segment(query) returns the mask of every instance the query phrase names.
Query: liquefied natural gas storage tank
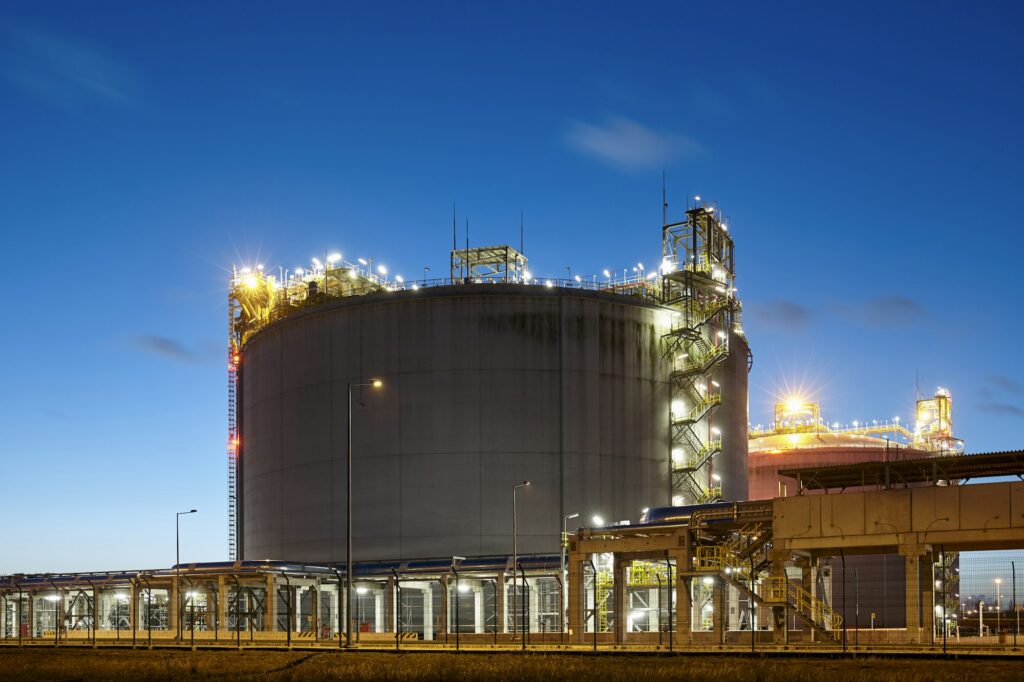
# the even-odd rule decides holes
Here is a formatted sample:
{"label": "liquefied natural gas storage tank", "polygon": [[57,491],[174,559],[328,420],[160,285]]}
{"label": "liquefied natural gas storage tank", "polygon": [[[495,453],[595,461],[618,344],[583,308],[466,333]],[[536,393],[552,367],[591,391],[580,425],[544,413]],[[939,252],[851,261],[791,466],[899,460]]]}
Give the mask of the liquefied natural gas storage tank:
{"label": "liquefied natural gas storage tank", "polygon": [[[346,464],[348,385],[380,378],[382,387],[353,387],[352,419],[354,556],[358,561],[511,553],[513,484],[527,479],[532,485],[517,492],[519,553],[556,552],[564,516],[578,512],[585,525],[597,514],[609,521],[638,518],[642,509],[670,502],[669,430],[669,369],[663,355],[662,337],[670,316],[656,303],[635,296],[563,286],[463,283],[392,291],[388,287],[329,299],[266,318],[238,346],[238,539],[241,558],[328,562],[345,559]],[[323,296],[330,280],[307,292],[307,297]],[[250,283],[254,289],[275,284],[261,275]]]}

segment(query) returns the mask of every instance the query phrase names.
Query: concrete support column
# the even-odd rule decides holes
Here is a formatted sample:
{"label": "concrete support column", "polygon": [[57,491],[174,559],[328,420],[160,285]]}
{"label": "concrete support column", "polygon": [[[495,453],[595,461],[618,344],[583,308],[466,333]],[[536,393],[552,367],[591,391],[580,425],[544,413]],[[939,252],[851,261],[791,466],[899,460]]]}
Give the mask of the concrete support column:
{"label": "concrete support column", "polygon": [[396,621],[397,607],[396,601],[397,593],[395,579],[392,577],[387,579],[386,616],[383,632],[395,632]]}
{"label": "concrete support column", "polygon": [[128,618],[131,630],[138,630],[138,585],[136,581],[132,580],[129,585],[127,606],[128,612]]}
{"label": "concrete support column", "polygon": [[682,576],[677,577],[674,585],[676,605],[675,610],[675,620],[673,627],[675,643],[686,645],[692,644],[693,622],[692,624],[693,604],[692,592],[693,586],[693,578]]}
{"label": "concrete support column", "polygon": [[217,601],[218,617],[217,626],[219,631],[226,632],[228,628],[231,599],[226,576],[218,576],[217,583]]}
{"label": "concrete support column", "polygon": [[725,590],[727,607],[726,616],[726,631],[740,629],[740,621],[741,617],[740,610],[740,596],[739,591],[735,589],[723,580],[723,589]]}
{"label": "concrete support column", "polygon": [[473,602],[474,634],[480,634],[484,633],[484,600],[483,585],[477,584],[472,588],[473,598]]}
{"label": "concrete support column", "polygon": [[904,556],[905,566],[905,605],[906,639],[908,643],[919,643],[921,639],[921,619],[920,615],[921,595],[921,558],[925,548],[921,545],[905,545],[900,547],[900,553]]}
{"label": "concrete support column", "polygon": [[167,625],[168,629],[178,635],[179,618],[179,592],[178,577],[172,577],[170,586],[167,592]]}
{"label": "concrete support column", "polygon": [[648,612],[648,626],[650,631],[655,632],[660,631],[660,613],[664,605],[665,593],[664,589],[649,589],[647,599],[650,610]]}
{"label": "concrete support column", "polygon": [[613,567],[614,635],[616,644],[620,644],[624,642],[629,609],[626,597],[625,563],[616,555],[614,560]]}
{"label": "concrete support column", "polygon": [[728,620],[727,591],[727,587],[722,579],[716,576],[712,588],[712,626],[715,644],[723,644],[725,641],[725,634]]}
{"label": "concrete support column", "polygon": [[[788,641],[787,605],[771,606],[773,637],[773,644],[784,644]],[[771,577],[775,579],[788,580],[786,572],[786,564],[789,558],[788,551],[773,550],[769,554],[771,565]],[[787,589],[784,594],[788,593],[788,582],[783,582]]]}
{"label": "concrete support column", "polygon": [[423,596],[423,618],[424,640],[434,640],[435,638],[432,592],[429,582],[426,587],[420,589]]}
{"label": "concrete support column", "polygon": [[374,626],[373,631],[377,633],[384,632],[384,604],[385,600],[384,596],[376,587],[373,594],[374,600]]}
{"label": "concrete support column", "polygon": [[265,587],[266,593],[264,603],[264,631],[269,632],[273,632],[276,628],[277,602],[278,597],[276,589],[275,579],[272,574],[265,575]]}
{"label": "concrete support column", "polygon": [[675,610],[673,628],[674,644],[688,645],[692,643],[693,635],[693,579],[682,574],[689,572],[693,569],[693,551],[690,533],[686,531],[683,538],[682,551],[674,551],[669,553],[669,557],[675,562],[675,579],[673,587],[675,600]]}
{"label": "concrete support column", "polygon": [[448,583],[449,577],[447,576],[438,581],[440,589],[439,593],[440,619],[438,631],[445,634],[445,642],[447,643],[448,638],[447,636],[451,631],[449,619],[449,587]]}
{"label": "concrete support column", "polygon": [[568,619],[569,639],[571,643],[582,643],[584,632],[584,609],[585,599],[583,581],[583,559],[577,553],[571,552],[568,558],[568,578],[567,582],[568,594]]}
{"label": "concrete support column", "polygon": [[314,640],[320,640],[320,614],[319,603],[320,595],[318,586],[310,586],[308,589],[310,608],[309,628],[313,635]]}
{"label": "concrete support column", "polygon": [[93,622],[92,626],[95,632],[101,629],[105,630],[109,628],[110,618],[110,599],[101,602],[101,590],[97,587],[93,587],[92,594],[93,603],[92,610]]}
{"label": "concrete support column", "polygon": [[[801,587],[809,593],[813,598],[817,598],[817,560],[806,557],[798,559],[797,564],[801,570]],[[807,641],[816,641],[817,635],[814,629],[808,626],[804,628],[805,634],[804,639]]]}
{"label": "concrete support column", "polygon": [[331,600],[332,613],[331,628],[335,633],[335,637],[344,637],[344,592],[341,586],[334,584],[332,590],[328,593]]}
{"label": "concrete support column", "polygon": [[932,643],[934,639],[935,613],[935,583],[934,566],[931,553],[924,553],[919,560],[920,576],[919,582],[920,586],[921,622],[921,643]]}
{"label": "concrete support column", "polygon": [[507,623],[506,602],[505,596],[506,594],[505,572],[500,572],[496,578],[496,597],[495,601],[496,615],[496,625],[498,633],[508,633]]}
{"label": "concrete support column", "polygon": [[527,620],[525,624],[525,629],[529,632],[539,632],[539,601],[537,583],[535,579],[531,581],[531,579],[527,578],[527,591],[528,599]]}

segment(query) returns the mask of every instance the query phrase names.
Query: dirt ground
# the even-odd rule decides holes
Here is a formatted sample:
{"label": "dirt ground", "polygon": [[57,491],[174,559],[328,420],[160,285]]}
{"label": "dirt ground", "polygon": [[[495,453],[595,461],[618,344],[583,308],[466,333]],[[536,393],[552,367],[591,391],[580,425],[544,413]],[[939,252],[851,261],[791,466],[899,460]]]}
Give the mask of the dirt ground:
{"label": "dirt ground", "polygon": [[71,648],[55,650],[0,649],[0,680],[208,680],[380,680],[411,681],[444,680],[570,680],[629,681],[688,680],[712,682],[723,680],[776,681],[831,681],[839,679],[866,679],[874,682],[903,681],[1017,679],[1024,673],[1024,661],[976,660],[946,660],[891,658],[825,659],[794,656],[758,658],[720,656],[649,657],[632,655],[604,656],[495,653],[490,654],[330,652],[205,651],[152,651],[76,650]]}

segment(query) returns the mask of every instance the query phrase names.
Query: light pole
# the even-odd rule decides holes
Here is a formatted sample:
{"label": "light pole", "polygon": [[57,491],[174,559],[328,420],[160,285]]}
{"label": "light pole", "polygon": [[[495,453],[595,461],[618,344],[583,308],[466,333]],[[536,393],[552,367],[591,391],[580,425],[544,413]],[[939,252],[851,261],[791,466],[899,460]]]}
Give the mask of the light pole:
{"label": "light pole", "polygon": [[177,629],[179,638],[181,629],[181,616],[179,607],[181,600],[177,596],[180,585],[180,516],[197,513],[197,509],[190,509],[192,510],[176,513],[176,551],[175,574],[175,592],[176,598],[175,609],[175,613],[178,626]]}
{"label": "light pole", "polygon": [[997,610],[997,626],[996,630],[997,636],[1000,630],[1001,620],[1001,587],[1002,579],[998,577],[994,579],[997,589],[996,612]]}
{"label": "light pole", "polygon": [[453,556],[451,569],[455,576],[455,592],[454,596],[455,616],[456,651],[459,652],[459,634],[460,630],[459,607],[459,593],[460,589],[458,569],[459,562],[465,560],[465,557],[457,556]]}
{"label": "light pole", "polygon": [[561,555],[560,568],[562,576],[562,592],[563,596],[562,603],[562,630],[565,631],[565,613],[567,609],[568,593],[565,588],[567,580],[566,559],[566,547],[565,547],[567,532],[567,521],[579,517],[579,513],[577,512],[565,516],[563,519],[563,529],[560,543],[561,549]]}
{"label": "light pole", "polygon": [[[513,560],[512,564],[513,570],[513,586],[515,586],[515,578],[518,561],[517,542],[517,489],[531,485],[529,481],[523,481],[513,485],[512,493],[513,497]],[[518,633],[517,589],[513,589],[513,639],[515,639]]]}
{"label": "light pole", "polygon": [[373,379],[368,382],[356,383],[348,382],[347,387],[348,398],[347,411],[347,466],[346,527],[347,531],[346,568],[346,647],[352,647],[352,622],[353,618],[352,609],[353,575],[352,524],[352,391],[354,387],[372,386],[379,389],[384,383],[379,379]]}

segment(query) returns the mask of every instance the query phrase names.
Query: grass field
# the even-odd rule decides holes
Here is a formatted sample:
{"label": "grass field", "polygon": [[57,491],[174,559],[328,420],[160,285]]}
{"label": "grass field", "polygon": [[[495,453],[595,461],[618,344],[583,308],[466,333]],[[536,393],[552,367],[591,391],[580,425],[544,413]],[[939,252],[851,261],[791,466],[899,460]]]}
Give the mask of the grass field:
{"label": "grass field", "polygon": [[714,682],[723,680],[778,681],[814,681],[858,678],[879,682],[914,680],[952,680],[1019,679],[1021,662],[992,660],[942,660],[893,658],[828,659],[814,658],[753,658],[720,656],[649,657],[643,656],[596,656],[533,654],[467,654],[295,652],[144,651],[38,650],[0,649],[0,680],[235,680],[375,680],[416,681],[439,680],[557,680],[630,681],[688,680]]}

